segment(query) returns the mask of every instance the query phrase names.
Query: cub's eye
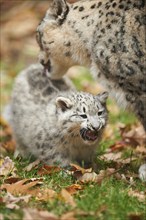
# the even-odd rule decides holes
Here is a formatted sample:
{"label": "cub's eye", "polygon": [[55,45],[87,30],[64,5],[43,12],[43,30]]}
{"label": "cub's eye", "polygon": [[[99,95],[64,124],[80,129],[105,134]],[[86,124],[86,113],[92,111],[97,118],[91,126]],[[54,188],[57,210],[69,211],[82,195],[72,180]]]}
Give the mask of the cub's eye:
{"label": "cub's eye", "polygon": [[85,119],[87,118],[87,115],[85,114],[81,114],[80,116]]}
{"label": "cub's eye", "polygon": [[103,109],[102,111],[98,111],[98,116],[100,116],[104,113]]}

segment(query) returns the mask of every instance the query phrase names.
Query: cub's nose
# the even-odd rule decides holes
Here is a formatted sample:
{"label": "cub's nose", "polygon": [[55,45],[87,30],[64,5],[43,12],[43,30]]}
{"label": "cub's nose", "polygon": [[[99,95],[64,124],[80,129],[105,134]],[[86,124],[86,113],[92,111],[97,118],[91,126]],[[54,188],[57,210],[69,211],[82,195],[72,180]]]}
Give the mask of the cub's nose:
{"label": "cub's nose", "polygon": [[96,131],[98,131],[100,129],[101,125],[99,124],[95,126],[92,125],[92,129]]}
{"label": "cub's nose", "polygon": [[90,125],[93,130],[98,131],[101,127],[102,125],[99,119],[95,116],[90,116],[89,121],[90,119]]}

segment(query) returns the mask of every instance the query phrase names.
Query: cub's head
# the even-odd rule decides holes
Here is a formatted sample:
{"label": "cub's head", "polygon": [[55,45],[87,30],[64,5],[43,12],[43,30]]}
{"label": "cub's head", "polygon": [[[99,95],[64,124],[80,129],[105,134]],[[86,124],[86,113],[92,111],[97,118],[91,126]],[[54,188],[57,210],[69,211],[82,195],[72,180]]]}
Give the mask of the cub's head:
{"label": "cub's head", "polygon": [[65,97],[66,96],[60,96],[56,99],[57,113],[58,120],[61,126],[62,130],[66,130],[67,135],[71,137],[72,138],[77,139],[89,145],[96,143],[99,139],[103,130],[106,125],[108,116],[106,106],[106,101],[109,93],[105,92],[101,93],[95,96],[92,95],[87,93],[79,92],[81,93],[72,93],[72,94]]}

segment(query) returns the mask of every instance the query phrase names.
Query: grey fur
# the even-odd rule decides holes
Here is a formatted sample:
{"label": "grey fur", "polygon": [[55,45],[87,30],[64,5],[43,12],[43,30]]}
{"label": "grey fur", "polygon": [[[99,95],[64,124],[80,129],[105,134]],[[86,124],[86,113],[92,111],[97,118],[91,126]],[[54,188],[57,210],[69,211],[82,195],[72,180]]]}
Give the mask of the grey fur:
{"label": "grey fur", "polygon": [[[107,93],[105,92],[95,96],[87,93],[74,91],[69,80],[64,78],[56,81],[50,79],[44,72],[43,66],[39,64],[35,64],[20,73],[16,79],[14,86],[10,108],[11,110],[11,118],[10,123],[12,127],[18,150],[22,156],[26,157],[32,155],[49,164],[52,164],[58,162],[63,166],[69,165],[70,162],[75,161],[81,163],[82,159],[86,163],[90,163],[98,145],[107,122],[107,114],[106,105]],[[89,136],[92,140],[88,140]]]}

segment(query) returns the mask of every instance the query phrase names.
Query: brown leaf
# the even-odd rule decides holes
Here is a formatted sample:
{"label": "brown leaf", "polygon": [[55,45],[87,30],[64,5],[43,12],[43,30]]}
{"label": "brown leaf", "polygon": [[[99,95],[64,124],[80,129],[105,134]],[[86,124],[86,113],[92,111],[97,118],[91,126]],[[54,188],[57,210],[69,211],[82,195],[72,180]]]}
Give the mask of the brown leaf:
{"label": "brown leaf", "polygon": [[28,172],[32,170],[32,169],[37,167],[37,166],[40,162],[40,160],[36,159],[38,160],[36,160],[28,165],[29,166],[27,166],[23,169]]}
{"label": "brown leaf", "polygon": [[21,201],[26,202],[24,203],[28,203],[29,199],[30,199],[31,195],[24,196],[14,197],[11,193],[7,192],[7,193],[3,198],[3,202],[6,203],[6,207],[10,209],[19,209],[19,207],[16,203],[20,202]]}
{"label": "brown leaf", "polygon": [[46,188],[45,189],[41,189],[39,193],[37,195],[37,200],[41,200],[46,201],[53,199],[57,196],[57,194],[54,190]]}
{"label": "brown leaf", "polygon": [[122,137],[125,142],[132,146],[145,145],[146,143],[146,134],[142,125],[138,125],[131,127],[127,126],[120,128],[121,134]]}
{"label": "brown leaf", "polygon": [[85,169],[81,167],[78,165],[74,164],[70,164],[71,166],[72,174],[75,178],[83,183],[86,182],[91,182],[95,181],[96,175],[98,175],[94,172],[92,172],[92,168]]}
{"label": "brown leaf", "polygon": [[76,220],[75,216],[76,217],[79,217],[76,219],[82,219],[80,218],[85,219],[87,218],[85,217],[90,217],[90,216],[94,218],[95,220],[95,216],[98,220],[98,216],[101,216],[101,213],[105,212],[107,209],[108,208],[104,205],[100,206],[102,207],[98,207],[98,210],[94,212],[95,211],[84,211],[76,208],[75,210],[69,212],[62,215],[60,220]]}
{"label": "brown leaf", "polygon": [[115,170],[114,168],[108,168],[105,170],[101,170],[99,174],[98,174],[96,178],[96,182],[100,184],[105,178],[109,178],[110,177],[117,172]]}
{"label": "brown leaf", "polygon": [[59,220],[59,218],[57,216],[50,212],[46,211],[41,211],[37,209],[26,208],[24,209],[23,210],[24,215],[23,220],[35,220],[33,219],[40,220]]}
{"label": "brown leaf", "polygon": [[19,177],[10,177],[6,179],[5,178],[4,183],[10,184],[15,183],[21,180]]}
{"label": "brown leaf", "polygon": [[142,192],[144,191],[139,192],[138,190],[133,190],[131,187],[128,192],[128,195],[134,197],[135,197],[141,202],[145,202],[146,200],[146,192]]}
{"label": "brown leaf", "polygon": [[14,167],[14,163],[8,156],[3,159],[0,159],[0,176],[6,176],[12,173],[13,173],[14,176],[16,174],[14,173],[16,170],[15,165]]}
{"label": "brown leaf", "polygon": [[66,213],[61,216],[60,220],[77,220],[77,218],[75,218],[75,213],[76,215],[75,211],[71,211],[71,212]]}
{"label": "brown leaf", "polygon": [[16,143],[13,139],[9,139],[11,140],[5,142],[5,143],[2,144],[3,149],[4,148],[9,152],[14,152],[16,148]]}
{"label": "brown leaf", "polygon": [[98,158],[102,159],[100,160],[111,161],[122,164],[127,164],[131,163],[131,162],[136,160],[137,159],[136,157],[132,157],[124,159],[122,157],[122,152],[113,152],[115,153],[111,152],[107,152],[109,153],[106,153],[102,155]]}
{"label": "brown leaf", "polygon": [[71,195],[77,193],[80,189],[81,191],[83,187],[81,185],[77,184],[72,184],[74,185],[71,185],[65,188]]}
{"label": "brown leaf", "polygon": [[122,140],[123,141],[118,141],[116,142],[112,145],[110,147],[111,152],[122,150],[123,150],[127,147],[127,143],[126,142]]}
{"label": "brown leaf", "polygon": [[16,144],[12,137],[12,130],[8,124],[4,119],[4,118],[0,116],[0,125],[1,127],[0,132],[0,136],[3,140],[0,147],[1,147],[1,151],[2,155],[5,155],[5,151],[4,151],[5,149],[7,153],[7,151],[10,152],[14,152],[16,145]]}
{"label": "brown leaf", "polygon": [[14,195],[18,195],[22,194],[23,195],[28,194],[36,196],[35,195],[41,190],[38,188],[34,188],[32,187],[39,185],[37,184],[41,184],[40,179],[34,180],[33,182],[33,179],[24,179],[22,180],[21,180],[15,183],[11,184],[2,184],[1,189],[6,189],[7,191],[8,192]]}
{"label": "brown leaf", "polygon": [[45,164],[39,169],[38,174],[38,175],[42,176],[47,174],[51,174],[61,171],[61,168],[57,166],[49,166]]}
{"label": "brown leaf", "polygon": [[129,214],[129,216],[128,214],[129,220],[142,220],[143,219],[142,214],[138,213],[140,214],[135,213],[137,214],[131,213],[133,214]]}
{"label": "brown leaf", "polygon": [[120,152],[115,153],[109,152],[110,153],[106,153],[101,156],[100,155],[100,159],[101,159],[108,161],[112,161],[110,160],[114,161],[118,161],[116,160],[121,159],[122,153]]}
{"label": "brown leaf", "polygon": [[79,171],[83,174],[87,172],[92,172],[92,168],[85,169],[76,164],[71,163],[70,165],[71,167],[71,171],[76,172],[74,171]]}
{"label": "brown leaf", "polygon": [[97,174],[94,172],[90,172],[92,173],[84,173],[82,176],[78,177],[78,180],[82,182],[83,183],[92,182],[96,182]]}
{"label": "brown leaf", "polygon": [[70,194],[66,189],[62,189],[60,193],[60,195],[64,202],[68,204],[73,207],[77,206],[76,205],[76,204],[73,198]]}
{"label": "brown leaf", "polygon": [[146,156],[146,147],[142,146],[137,146],[135,151],[139,153],[145,154]]}
{"label": "brown leaf", "polygon": [[101,170],[99,174],[98,175],[94,172],[92,172],[92,168],[86,169],[83,168],[77,165],[73,164],[71,164],[73,172],[72,173],[72,174],[76,179],[82,183],[93,182],[101,183],[103,179],[109,177],[115,173],[115,169],[113,168],[109,168],[106,170]]}

